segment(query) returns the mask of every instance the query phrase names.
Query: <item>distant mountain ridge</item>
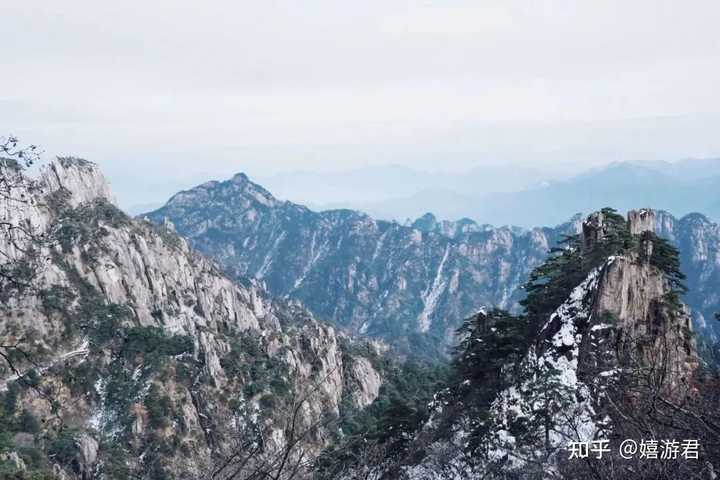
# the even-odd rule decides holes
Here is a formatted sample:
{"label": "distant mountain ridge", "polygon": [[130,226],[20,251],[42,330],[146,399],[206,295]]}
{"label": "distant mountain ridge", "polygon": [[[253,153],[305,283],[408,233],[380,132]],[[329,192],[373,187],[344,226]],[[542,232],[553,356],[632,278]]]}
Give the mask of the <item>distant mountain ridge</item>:
{"label": "distant mountain ridge", "polygon": [[273,294],[300,300],[316,315],[356,332],[390,339],[415,351],[427,352],[441,350],[453,343],[454,331],[460,321],[484,305],[496,305],[512,309],[522,296],[518,289],[532,268],[544,259],[550,247],[558,242],[563,234],[576,232],[577,226],[569,222],[556,228],[521,229],[480,226],[471,221],[438,223],[428,216],[424,225],[406,226],[394,222],[378,221],[362,213],[350,210],[312,211],[300,205],[278,200],[262,187],[252,182],[242,173],[227,181],[207,183],[173,196],[164,207],[146,215],[156,223],[168,221],[199,250],[216,259],[231,276],[261,278]]}
{"label": "distant mountain ridge", "polygon": [[[303,206],[277,199],[264,188],[250,181],[246,175],[239,174],[226,182],[213,181],[174,195],[164,207],[146,215],[157,224],[169,220],[196,248],[217,260],[231,276],[238,278],[248,276],[263,280],[273,295],[301,300],[319,318],[326,319],[353,332],[385,338],[416,352],[440,352],[453,343],[454,330],[462,320],[484,305],[514,309],[523,295],[520,288],[529,273],[565,235],[577,233],[581,217],[577,215],[555,228],[493,227],[465,219],[456,222],[440,220],[429,213],[406,225],[374,219],[363,213],[351,210],[313,211]],[[678,245],[691,289],[688,299],[701,330],[720,306],[720,299],[711,292],[720,282],[720,269],[704,259],[716,259],[720,244],[720,229],[702,215],[696,214],[677,219],[665,212],[658,212],[657,231]]]}
{"label": "distant mountain ridge", "polygon": [[[630,162],[616,163],[600,169],[595,169],[565,181],[554,182],[541,187],[508,194],[491,195],[484,198],[473,218],[480,219],[489,223],[509,222],[521,225],[536,224],[553,224],[578,211],[591,212],[609,204],[622,212],[642,205],[651,205],[656,209],[680,215],[701,211],[713,218],[718,218],[720,211],[716,207],[717,192],[720,187],[720,160],[706,161],[688,161],[679,164],[652,163]],[[702,168],[705,173],[702,177],[692,173]]]}
{"label": "distant mountain ridge", "polygon": [[318,209],[333,208],[349,208],[363,211],[376,218],[400,221],[417,218],[429,211],[444,219],[470,218],[481,224],[533,226],[558,224],[579,211],[589,213],[608,205],[624,211],[646,204],[679,216],[700,210],[714,220],[720,219],[720,202],[716,193],[720,187],[720,159],[687,159],[675,162],[655,161],[635,161],[617,162],[580,172],[570,167],[567,172],[550,171],[543,168],[483,166],[458,174],[429,173],[398,166],[391,166],[333,174],[325,174],[304,172],[268,178],[266,185],[280,196],[304,204],[311,204]]}

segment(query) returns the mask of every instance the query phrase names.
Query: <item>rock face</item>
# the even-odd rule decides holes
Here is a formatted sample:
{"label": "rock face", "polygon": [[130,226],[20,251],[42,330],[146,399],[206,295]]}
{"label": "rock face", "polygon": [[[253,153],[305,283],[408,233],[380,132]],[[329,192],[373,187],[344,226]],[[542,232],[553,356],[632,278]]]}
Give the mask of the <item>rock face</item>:
{"label": "rock face", "polygon": [[691,214],[678,219],[664,212],[657,212],[655,223],[656,233],[672,242],[679,249],[682,271],[687,277],[688,292],[683,299],[690,306],[694,325],[700,336],[711,341],[716,341],[720,336],[720,322],[715,321],[714,316],[720,309],[720,227],[701,214]]}
{"label": "rock face", "polygon": [[[343,404],[362,409],[376,398],[382,379],[377,347],[353,348],[358,342],[320,323],[295,302],[272,301],[258,283],[249,279],[236,283],[224,276],[216,265],[190,250],[186,242],[166,228],[129,218],[115,207],[107,185],[94,163],[74,159],[60,159],[47,167],[37,182],[16,171],[12,196],[23,202],[0,199],[1,218],[25,227],[24,237],[11,231],[0,232],[0,248],[11,253],[0,260],[0,267],[23,266],[17,285],[3,284],[0,335],[3,345],[18,343],[24,353],[16,356],[13,370],[4,361],[0,367],[0,395],[11,395],[33,420],[35,444],[66,478],[94,478],[102,471],[106,478],[146,477],[205,478],[235,452],[261,442],[263,455],[282,450],[292,439],[289,432],[307,431],[298,444],[306,453],[318,453],[334,434],[331,426]],[[296,425],[289,431],[287,409],[297,408]],[[266,202],[259,192],[257,202]]]}
{"label": "rock face", "polygon": [[262,280],[273,294],[300,300],[317,316],[357,332],[408,343],[417,352],[429,353],[453,343],[453,332],[461,321],[482,305],[494,305],[512,309],[521,297],[518,287],[524,282],[530,270],[544,259],[549,249],[566,233],[576,233],[577,221],[552,229],[521,230],[517,228],[480,226],[469,220],[454,222],[438,222],[429,214],[409,226],[375,220],[361,213],[348,210],[316,212],[289,202],[282,202],[241,174],[226,182],[210,182],[177,194],[162,208],[146,215],[151,221],[161,224],[168,218],[192,246],[218,261],[234,277],[250,276]]}
{"label": "rock face", "polygon": [[[618,404],[632,394],[627,388],[640,368],[642,385],[659,385],[655,393],[678,402],[687,401],[687,394],[695,389],[691,380],[701,364],[692,333],[692,326],[686,308],[667,301],[673,287],[664,272],[640,253],[646,248],[640,243],[635,249],[607,259],[591,270],[585,278],[547,319],[519,365],[506,365],[508,386],[500,391],[489,409],[485,437],[481,443],[485,458],[480,463],[450,447],[470,441],[466,429],[468,425],[478,425],[475,418],[452,418],[455,425],[452,441],[437,441],[421,449],[428,454],[420,464],[405,468],[405,478],[416,480],[437,478],[440,471],[452,471],[446,478],[548,478],[578,478],[566,471],[567,445],[568,441],[589,441],[612,438],[625,420],[618,413]],[[604,214],[593,214],[585,221],[580,245],[584,255],[591,255],[607,231]],[[633,211],[628,214],[628,229],[637,236],[656,227],[648,219],[655,215],[647,210],[645,216]],[[452,401],[438,402],[436,417],[441,418],[443,410],[453,410]],[[631,405],[648,399],[631,397]],[[427,425],[440,423],[437,419]]]}
{"label": "rock face", "polygon": [[[665,279],[651,265],[638,263],[636,259],[628,258],[617,258],[606,266],[600,279],[594,301],[592,316],[598,319],[605,317],[616,319],[618,334],[616,340],[622,355],[623,350],[637,347],[627,343],[642,340],[649,344],[646,361],[651,362],[659,361],[655,353],[660,351],[663,346],[668,347],[662,353],[668,357],[661,360],[667,362],[668,375],[675,381],[688,380],[699,365],[699,359],[695,342],[692,332],[692,322],[687,308],[669,314],[665,305],[665,296],[669,288]],[[603,329],[596,326],[596,331]]]}
{"label": "rock face", "polygon": [[68,200],[69,204],[74,207],[96,199],[102,199],[116,206],[116,200],[104,176],[94,164],[82,159],[68,157],[66,158],[59,158],[45,167],[42,172],[42,183],[51,191],[56,191],[63,188],[72,193]]}
{"label": "rock face", "polygon": [[642,209],[640,210],[632,210],[628,212],[628,220],[631,234],[636,235],[646,231],[655,231],[656,215],[654,211],[649,209]]}

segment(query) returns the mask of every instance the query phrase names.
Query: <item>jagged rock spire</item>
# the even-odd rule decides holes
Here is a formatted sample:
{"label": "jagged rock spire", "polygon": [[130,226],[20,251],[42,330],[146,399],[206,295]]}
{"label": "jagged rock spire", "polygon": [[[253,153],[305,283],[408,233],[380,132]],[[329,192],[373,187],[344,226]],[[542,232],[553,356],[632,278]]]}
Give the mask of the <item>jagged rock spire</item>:
{"label": "jagged rock spire", "polygon": [[599,211],[589,215],[582,224],[581,236],[582,240],[582,246],[584,251],[589,251],[593,249],[595,245],[601,242],[605,235],[604,214]]}
{"label": "jagged rock spire", "polygon": [[644,208],[646,209],[634,210],[630,210],[627,215],[630,231],[634,235],[642,233],[646,231],[654,232],[656,227],[655,226],[656,215],[654,210]]}
{"label": "jagged rock spire", "polygon": [[[585,252],[593,249],[595,245],[602,241],[607,232],[606,217],[602,211],[591,213],[582,224],[581,230],[582,246]],[[630,233],[634,235],[638,235],[646,231],[655,232],[656,226],[656,214],[654,210],[645,208],[638,210],[630,210],[627,214],[627,219]]]}

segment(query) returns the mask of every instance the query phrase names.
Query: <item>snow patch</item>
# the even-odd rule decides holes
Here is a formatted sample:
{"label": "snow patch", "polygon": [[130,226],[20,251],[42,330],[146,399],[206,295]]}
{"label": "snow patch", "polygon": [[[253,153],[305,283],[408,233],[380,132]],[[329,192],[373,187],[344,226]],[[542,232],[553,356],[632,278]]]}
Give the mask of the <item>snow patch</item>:
{"label": "snow patch", "polygon": [[448,244],[445,249],[443,257],[440,263],[434,279],[432,285],[426,290],[422,296],[422,301],[424,305],[424,309],[423,310],[418,318],[419,330],[424,333],[428,331],[430,326],[430,317],[436,308],[439,298],[445,289],[446,283],[441,276],[446,262],[449,255],[450,245]]}
{"label": "snow patch", "polygon": [[286,236],[286,232],[282,232],[275,240],[271,248],[266,255],[260,268],[254,276],[260,279],[264,277],[272,263],[276,252],[280,243]]}

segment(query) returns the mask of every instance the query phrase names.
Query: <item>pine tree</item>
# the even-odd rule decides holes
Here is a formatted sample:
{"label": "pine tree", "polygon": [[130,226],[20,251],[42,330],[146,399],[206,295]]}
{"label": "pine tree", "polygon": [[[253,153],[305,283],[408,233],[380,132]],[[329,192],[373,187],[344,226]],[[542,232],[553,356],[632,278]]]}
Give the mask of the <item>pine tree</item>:
{"label": "pine tree", "polygon": [[548,258],[543,264],[535,268],[531,273],[528,280],[523,286],[526,296],[520,303],[525,310],[530,328],[530,332],[533,337],[547,319],[567,298],[570,293],[586,276],[586,267],[583,263],[583,258],[581,253],[579,235],[565,237],[561,242],[562,247],[556,247],[552,249]]}
{"label": "pine tree", "polygon": [[[514,316],[503,310],[495,309],[488,313],[480,313],[467,319],[458,330],[458,335],[462,340],[456,348],[453,364],[454,374],[454,403],[461,404],[464,413],[474,420],[474,427],[470,433],[472,438],[479,440],[486,432],[489,410],[497,392],[507,385],[508,367],[520,362],[527,350],[529,343],[527,316]],[[472,439],[471,446],[475,443]]]}

